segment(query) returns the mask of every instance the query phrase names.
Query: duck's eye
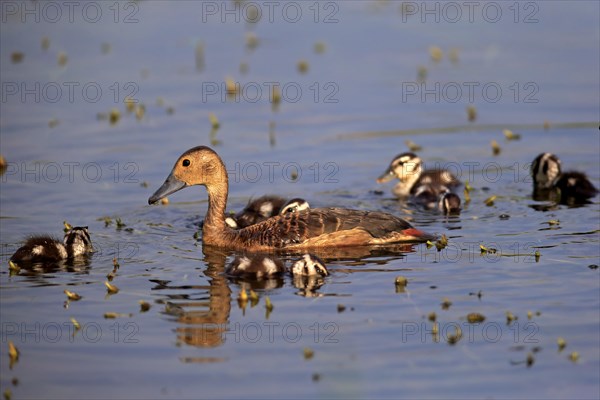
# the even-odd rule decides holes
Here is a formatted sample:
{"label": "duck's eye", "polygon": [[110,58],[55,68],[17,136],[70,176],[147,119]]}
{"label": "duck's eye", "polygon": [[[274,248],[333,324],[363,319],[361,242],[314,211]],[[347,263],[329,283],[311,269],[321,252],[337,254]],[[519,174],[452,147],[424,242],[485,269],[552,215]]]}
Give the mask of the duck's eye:
{"label": "duck's eye", "polygon": [[189,159],[184,159],[182,163],[183,167],[188,167],[190,164],[191,163]]}

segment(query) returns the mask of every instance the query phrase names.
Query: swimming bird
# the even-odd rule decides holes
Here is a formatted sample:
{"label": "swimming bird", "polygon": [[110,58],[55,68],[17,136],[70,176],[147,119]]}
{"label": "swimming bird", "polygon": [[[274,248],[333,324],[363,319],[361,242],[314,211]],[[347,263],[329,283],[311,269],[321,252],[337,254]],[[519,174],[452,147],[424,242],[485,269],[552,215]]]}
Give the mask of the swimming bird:
{"label": "swimming bird", "polygon": [[238,256],[230,263],[226,269],[226,274],[236,277],[260,279],[266,278],[266,279],[283,275],[286,271],[293,276],[328,276],[329,273],[323,261],[316,256],[311,254],[304,254],[300,259],[295,261],[290,268],[286,268],[282,260],[277,257],[268,255],[242,256]]}
{"label": "swimming bird", "polygon": [[558,199],[559,203],[581,203],[595,196],[599,192],[596,188],[589,180],[585,174],[581,172],[575,171],[562,172],[560,159],[555,155],[551,153],[540,153],[534,160],[531,166],[531,173],[534,188],[533,197],[536,200]]}
{"label": "swimming bird", "polygon": [[445,169],[441,169],[423,170],[421,159],[415,153],[407,152],[398,155],[394,158],[385,172],[377,179],[377,183],[383,183],[395,178],[399,179],[400,182],[395,185],[393,192],[396,196],[401,198],[410,196],[415,194],[416,190],[423,185],[428,185],[429,190],[433,190],[435,197],[447,189],[451,189],[461,184],[460,182],[452,173]]}
{"label": "swimming bird", "polygon": [[180,156],[162,186],[147,201],[152,204],[169,195],[188,186],[199,185],[205,186],[208,194],[208,207],[203,226],[203,243],[223,248],[260,250],[379,245],[402,242],[420,242],[431,240],[433,236],[416,229],[405,220],[387,213],[372,211],[363,211],[340,208],[317,208],[275,216],[257,224],[238,230],[233,230],[226,225],[224,216],[228,193],[228,178],[227,171],[223,162],[216,152],[205,146],[199,146],[188,150]]}
{"label": "swimming bird", "polygon": [[32,236],[11,256],[10,260],[16,264],[42,262],[55,262],[92,252],[93,248],[88,231],[88,227],[74,227],[66,232],[62,243],[58,240],[50,236]]}
{"label": "swimming bird", "polygon": [[225,221],[227,225],[233,229],[240,229],[263,221],[275,215],[282,214],[289,212],[295,212],[310,208],[309,204],[306,200],[299,198],[295,198],[288,201],[278,196],[266,195],[257,199],[249,201],[246,207],[234,216],[228,216]]}

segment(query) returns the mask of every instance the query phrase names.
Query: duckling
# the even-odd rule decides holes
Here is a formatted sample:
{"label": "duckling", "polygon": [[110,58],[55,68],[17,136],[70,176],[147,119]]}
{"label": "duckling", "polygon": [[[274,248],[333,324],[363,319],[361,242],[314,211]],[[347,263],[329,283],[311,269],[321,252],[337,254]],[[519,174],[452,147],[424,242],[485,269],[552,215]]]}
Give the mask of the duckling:
{"label": "duckling", "polygon": [[306,276],[328,276],[329,274],[324,262],[316,256],[311,254],[304,254],[301,259],[294,262],[290,270],[291,274],[295,276],[297,275]]}
{"label": "duckling", "polygon": [[440,193],[438,199],[438,210],[447,215],[450,214],[456,214],[460,212],[461,200],[459,196],[449,191],[445,191]]}
{"label": "duckling", "polygon": [[309,204],[306,200],[299,198],[295,198],[287,202],[281,197],[267,195],[250,202],[242,211],[234,216],[230,216],[225,219],[226,224],[233,229],[240,229],[263,221],[277,214],[284,214],[288,212],[292,212],[301,211],[309,208]]}
{"label": "duckling", "polygon": [[[273,216],[278,214],[286,202],[285,199],[278,196],[266,195],[255,200],[251,200],[242,211],[235,215],[228,223],[232,228],[237,229],[243,228],[263,221]],[[236,222],[234,227],[232,222]]]}
{"label": "duckling", "polygon": [[237,277],[256,279],[266,279],[281,276],[287,271],[293,276],[328,276],[329,274],[324,262],[316,256],[311,254],[304,254],[300,259],[295,261],[288,270],[282,261],[277,257],[262,255],[258,255],[251,258],[247,256],[238,256],[230,263],[226,269],[226,274]]}
{"label": "duckling", "polygon": [[285,267],[282,261],[276,257],[271,257],[264,255],[261,255],[250,258],[247,256],[238,256],[230,263],[225,272],[229,275],[238,277],[255,279],[270,278],[282,275],[285,271]]}
{"label": "duckling", "polygon": [[281,208],[280,213],[278,214],[283,215],[287,213],[304,211],[305,210],[309,209],[310,207],[309,203],[305,200],[301,198],[294,198],[290,200]]}
{"label": "duckling", "polygon": [[531,167],[531,175],[533,179],[534,190],[533,197],[536,200],[543,200],[559,198],[561,203],[584,202],[588,199],[596,195],[598,191],[584,173],[575,171],[561,172],[561,162],[556,155],[549,153],[542,153],[535,158]]}
{"label": "duckling", "polygon": [[88,227],[74,227],[64,234],[63,243],[53,237],[47,236],[34,236],[29,238],[24,245],[15,252],[9,260],[15,263],[56,262],[61,260],[78,256],[89,253],[93,251],[91,240],[88,231]]}
{"label": "duckling", "polygon": [[447,188],[452,188],[460,185],[460,181],[448,171],[443,169],[426,170],[422,172],[422,161],[415,153],[407,152],[398,155],[393,159],[388,168],[377,180],[378,183],[383,183],[397,177],[400,181],[394,188],[393,193],[398,197],[407,197],[415,193],[416,189],[420,186],[425,185],[432,185],[431,187],[437,190],[436,196],[443,190],[437,188],[443,186]]}
{"label": "duckling", "polygon": [[188,186],[199,185],[205,186],[208,194],[208,206],[203,229],[203,244],[230,249],[241,249],[262,250],[374,245],[382,245],[401,242],[424,242],[435,237],[415,228],[406,221],[393,215],[381,212],[355,210],[339,208],[320,208],[278,215],[257,224],[238,230],[233,230],[226,225],[224,216],[228,193],[228,177],[225,165],[216,152],[205,146],[199,146],[188,150],[180,156],[164,183],[148,200],[149,204],[153,204],[165,197]]}

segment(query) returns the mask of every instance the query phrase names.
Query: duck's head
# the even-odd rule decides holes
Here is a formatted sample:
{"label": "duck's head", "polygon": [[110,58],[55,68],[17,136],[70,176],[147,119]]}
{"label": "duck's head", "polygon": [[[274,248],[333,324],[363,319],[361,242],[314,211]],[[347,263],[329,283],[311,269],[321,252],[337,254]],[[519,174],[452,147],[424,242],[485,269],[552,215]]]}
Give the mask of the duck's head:
{"label": "duck's head", "polygon": [[309,209],[310,207],[309,203],[305,200],[301,198],[296,198],[289,200],[282,208],[279,214],[281,215],[288,214],[286,213],[298,212]]}
{"label": "duck's head", "polygon": [[388,168],[377,180],[378,183],[383,183],[397,177],[401,182],[416,182],[421,174],[421,160],[415,153],[407,152],[398,155],[393,159]]}
{"label": "duck's head", "polygon": [[66,246],[72,246],[74,250],[74,255],[79,255],[87,253],[90,253],[94,251],[90,236],[88,231],[88,227],[86,226],[84,227],[74,227],[65,233],[63,243]]}
{"label": "duck's head", "polygon": [[561,173],[561,163],[557,156],[551,153],[542,153],[535,158],[531,166],[531,176],[532,176],[535,188],[546,189],[551,188],[559,177]]}
{"label": "duck's head", "polygon": [[329,273],[323,261],[314,255],[308,254],[304,254],[301,259],[297,260],[292,266],[291,271],[294,276],[328,276]]}
{"label": "duck's head", "polygon": [[165,197],[188,186],[201,185],[208,187],[216,185],[227,184],[227,173],[224,165],[218,154],[208,147],[204,146],[199,146],[188,150],[181,155],[175,164],[171,172],[161,187],[149,198],[148,203],[153,204]]}
{"label": "duck's head", "polygon": [[460,212],[461,201],[459,196],[449,191],[445,191],[439,195],[438,206],[439,210],[445,214],[455,214]]}

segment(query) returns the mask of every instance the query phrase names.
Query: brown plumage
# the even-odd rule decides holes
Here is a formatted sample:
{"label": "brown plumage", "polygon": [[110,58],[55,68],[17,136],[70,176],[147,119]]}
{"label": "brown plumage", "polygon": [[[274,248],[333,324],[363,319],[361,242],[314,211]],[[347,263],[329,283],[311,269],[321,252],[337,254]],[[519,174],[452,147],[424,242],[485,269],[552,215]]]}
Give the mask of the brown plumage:
{"label": "brown plumage", "polygon": [[313,248],[339,246],[381,245],[390,243],[427,241],[434,237],[412,227],[407,221],[390,214],[337,208],[325,208],[309,209],[277,216],[240,230],[234,230],[226,226],[224,214],[228,195],[228,178],[226,168],[219,156],[210,147],[198,146],[187,151],[179,158],[163,185],[149,198],[149,204],[155,203],[162,198],[187,186],[198,185],[205,185],[208,195],[208,208],[203,227],[203,243],[220,247],[235,249],[250,249],[255,250]]}

